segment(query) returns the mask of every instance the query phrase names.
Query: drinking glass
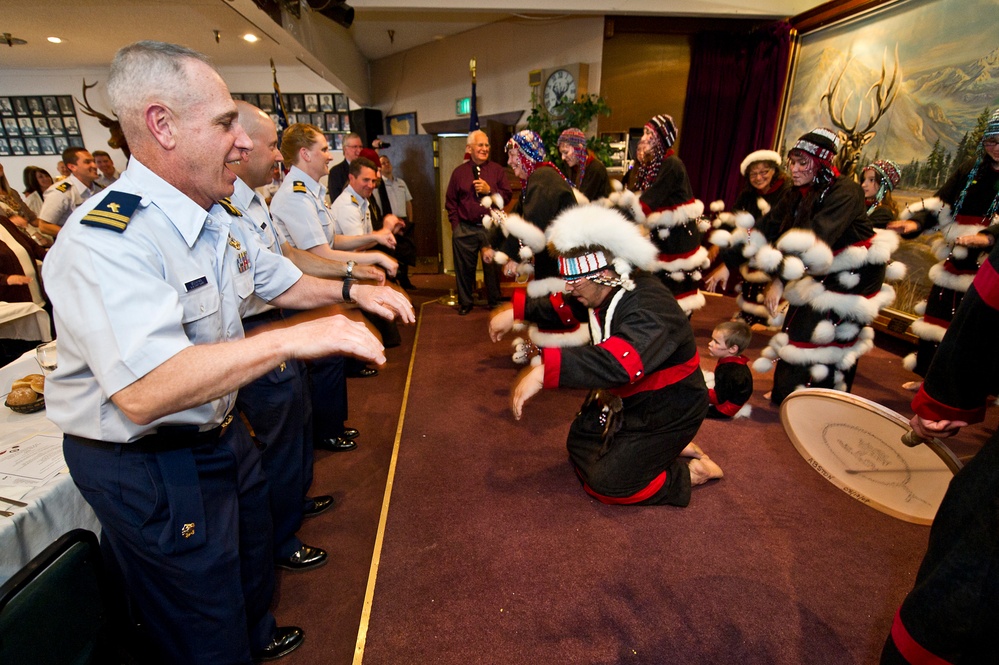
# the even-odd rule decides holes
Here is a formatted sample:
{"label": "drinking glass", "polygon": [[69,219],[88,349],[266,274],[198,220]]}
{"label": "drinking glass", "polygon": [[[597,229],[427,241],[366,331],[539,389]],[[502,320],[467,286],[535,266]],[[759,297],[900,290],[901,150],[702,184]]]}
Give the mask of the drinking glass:
{"label": "drinking glass", "polygon": [[57,344],[55,340],[44,343],[36,347],[36,359],[44,375],[47,376],[57,368]]}

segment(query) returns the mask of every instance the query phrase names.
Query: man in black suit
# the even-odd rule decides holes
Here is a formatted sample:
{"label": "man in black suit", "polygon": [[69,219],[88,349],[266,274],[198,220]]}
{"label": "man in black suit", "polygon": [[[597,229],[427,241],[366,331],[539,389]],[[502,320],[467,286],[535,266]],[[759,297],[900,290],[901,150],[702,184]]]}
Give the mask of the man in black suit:
{"label": "man in black suit", "polygon": [[331,201],[336,199],[343,190],[348,182],[349,168],[351,162],[358,158],[363,147],[363,141],[358,133],[350,133],[344,137],[343,148],[344,160],[333,167],[329,170],[327,190]]}

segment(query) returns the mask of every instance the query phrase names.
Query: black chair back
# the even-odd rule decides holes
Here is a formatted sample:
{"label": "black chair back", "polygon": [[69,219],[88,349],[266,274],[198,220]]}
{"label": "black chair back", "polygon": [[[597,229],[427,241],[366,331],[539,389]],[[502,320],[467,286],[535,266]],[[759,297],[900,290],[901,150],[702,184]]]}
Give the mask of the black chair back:
{"label": "black chair back", "polygon": [[98,539],[92,532],[77,528],[61,537],[37,556],[0,588],[0,664],[62,665],[115,662],[115,657],[108,649],[107,635],[109,619],[107,591]]}

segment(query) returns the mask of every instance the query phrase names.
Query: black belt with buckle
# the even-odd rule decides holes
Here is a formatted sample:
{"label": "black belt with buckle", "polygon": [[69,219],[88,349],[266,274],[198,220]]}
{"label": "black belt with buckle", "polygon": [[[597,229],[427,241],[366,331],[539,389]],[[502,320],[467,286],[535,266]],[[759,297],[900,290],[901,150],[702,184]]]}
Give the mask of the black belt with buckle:
{"label": "black belt with buckle", "polygon": [[226,416],[221,425],[209,430],[199,431],[196,425],[165,425],[158,428],[156,432],[148,435],[129,443],[117,443],[101,441],[73,435],[66,435],[73,441],[85,446],[107,450],[114,450],[118,449],[149,453],[164,452],[188,448],[195,448],[203,445],[217,443],[234,421],[234,415],[231,413]]}

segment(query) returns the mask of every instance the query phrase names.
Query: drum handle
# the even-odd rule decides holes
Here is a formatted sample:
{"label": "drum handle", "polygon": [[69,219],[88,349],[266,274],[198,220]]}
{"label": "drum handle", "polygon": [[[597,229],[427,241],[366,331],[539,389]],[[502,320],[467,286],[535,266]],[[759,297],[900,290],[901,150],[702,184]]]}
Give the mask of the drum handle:
{"label": "drum handle", "polygon": [[963,465],[946,445],[936,438],[928,439],[922,437],[911,430],[902,435],[901,440],[903,444],[909,447],[915,447],[921,444],[927,445],[945,464],[955,475],[959,472]]}

